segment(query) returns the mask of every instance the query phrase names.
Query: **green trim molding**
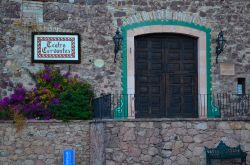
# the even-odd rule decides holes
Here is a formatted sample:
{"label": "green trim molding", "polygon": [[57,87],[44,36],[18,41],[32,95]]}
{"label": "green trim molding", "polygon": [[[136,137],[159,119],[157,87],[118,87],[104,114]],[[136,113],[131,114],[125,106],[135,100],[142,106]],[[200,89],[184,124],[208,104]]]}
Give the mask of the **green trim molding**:
{"label": "green trim molding", "polygon": [[115,108],[115,118],[127,118],[128,116],[128,99],[129,98],[125,97],[127,93],[127,34],[128,30],[146,26],[159,25],[174,25],[188,27],[202,31],[206,33],[206,43],[207,51],[206,49],[207,70],[207,95],[208,93],[207,102],[207,110],[208,108],[207,116],[210,118],[219,117],[220,115],[219,109],[214,106],[213,105],[213,100],[211,96],[211,47],[210,49],[211,43],[211,29],[207,28],[207,27],[196,24],[189,22],[184,22],[176,20],[149,20],[151,21],[147,21],[126,25],[121,27],[123,40],[122,43],[122,62],[121,67],[122,71],[121,75],[122,87],[122,92],[124,96],[120,101],[122,102],[119,104],[124,106],[117,108]]}

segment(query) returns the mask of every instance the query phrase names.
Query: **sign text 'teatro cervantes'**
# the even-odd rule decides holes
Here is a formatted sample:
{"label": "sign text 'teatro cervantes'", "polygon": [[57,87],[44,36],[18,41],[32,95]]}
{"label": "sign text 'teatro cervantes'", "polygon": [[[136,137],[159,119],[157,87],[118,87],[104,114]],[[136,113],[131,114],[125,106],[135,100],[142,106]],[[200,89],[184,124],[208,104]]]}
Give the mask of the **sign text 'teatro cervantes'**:
{"label": "sign text 'teatro cervantes'", "polygon": [[32,33],[32,62],[35,63],[80,63],[80,38],[79,34],[73,33],[61,33],[45,32],[42,32],[38,33]]}

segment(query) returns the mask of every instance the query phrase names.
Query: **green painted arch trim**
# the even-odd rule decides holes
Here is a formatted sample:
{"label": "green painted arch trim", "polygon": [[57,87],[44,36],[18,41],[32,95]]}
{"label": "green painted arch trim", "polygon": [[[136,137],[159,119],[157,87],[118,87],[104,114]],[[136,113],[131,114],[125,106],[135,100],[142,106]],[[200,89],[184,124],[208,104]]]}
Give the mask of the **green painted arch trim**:
{"label": "green painted arch trim", "polygon": [[[184,22],[175,20],[153,20],[149,21],[142,22],[126,25],[121,27],[123,40],[122,43],[122,62],[121,67],[122,73],[121,71],[121,76],[122,86],[121,84],[122,90],[122,94],[126,95],[127,93],[127,31],[133,29],[141,27],[157,25],[172,25],[188,27],[202,31],[206,33],[206,43],[207,51],[206,49],[207,67],[207,95],[208,93],[207,102],[207,107],[208,111],[207,113],[208,117],[215,117],[215,111],[218,111],[218,108],[213,108],[212,98],[210,97],[211,93],[211,47],[210,49],[211,41],[211,37],[210,32],[211,34],[211,29],[200,25],[188,22]],[[128,116],[128,108],[127,110],[128,104],[128,99],[129,98],[125,97],[121,100],[123,107],[119,109],[118,113],[115,109],[115,117],[118,118],[127,118]]]}

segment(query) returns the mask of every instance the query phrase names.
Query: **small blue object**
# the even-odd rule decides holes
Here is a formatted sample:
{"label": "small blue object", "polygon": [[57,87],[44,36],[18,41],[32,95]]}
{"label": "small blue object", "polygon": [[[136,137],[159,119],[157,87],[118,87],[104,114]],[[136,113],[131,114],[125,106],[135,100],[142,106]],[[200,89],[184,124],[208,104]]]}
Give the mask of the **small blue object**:
{"label": "small blue object", "polygon": [[63,155],[63,165],[75,165],[75,151],[71,149],[66,149],[68,150],[64,150]]}

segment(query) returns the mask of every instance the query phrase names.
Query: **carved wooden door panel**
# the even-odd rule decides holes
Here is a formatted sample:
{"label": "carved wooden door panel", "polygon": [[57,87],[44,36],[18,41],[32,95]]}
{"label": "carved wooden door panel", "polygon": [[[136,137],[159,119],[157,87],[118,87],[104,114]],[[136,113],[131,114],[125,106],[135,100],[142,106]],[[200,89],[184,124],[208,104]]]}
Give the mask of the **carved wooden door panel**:
{"label": "carved wooden door panel", "polygon": [[165,107],[164,103],[165,99],[165,83],[164,76],[162,73],[164,62],[162,59],[164,58],[164,53],[162,47],[163,43],[161,39],[148,37],[143,37],[136,39],[135,66],[135,97],[136,117],[159,117],[164,115],[164,111]]}
{"label": "carved wooden door panel", "polygon": [[167,117],[196,117],[198,112],[197,107],[198,98],[197,79],[197,39],[189,37],[183,36],[170,36],[165,39],[164,46],[166,59],[165,63],[166,67],[165,77],[166,76],[166,99]]}
{"label": "carved wooden door panel", "polygon": [[197,39],[188,36],[168,34],[154,34],[152,35],[144,35],[135,38],[135,98],[136,118],[181,117],[195,117],[197,114]]}

